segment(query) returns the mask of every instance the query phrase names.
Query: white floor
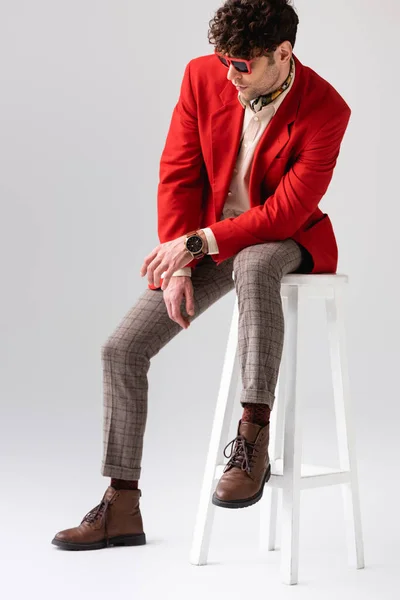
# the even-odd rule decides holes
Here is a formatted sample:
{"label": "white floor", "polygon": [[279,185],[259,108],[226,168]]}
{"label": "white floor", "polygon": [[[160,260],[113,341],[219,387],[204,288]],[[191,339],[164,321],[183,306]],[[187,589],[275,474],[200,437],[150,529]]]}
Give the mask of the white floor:
{"label": "white floor", "polygon": [[[197,505],[198,489],[194,486],[180,487],[161,470],[157,485],[143,477],[141,484],[143,494],[141,503],[147,542],[145,547],[121,547],[85,552],[66,552],[51,545],[51,539],[58,530],[77,525],[86,512],[99,502],[108,480],[94,474],[93,479],[72,478],[67,468],[62,475],[52,475],[52,487],[44,479],[41,486],[36,485],[31,475],[3,488],[2,501],[7,503],[3,512],[1,555],[0,561],[2,597],[8,600],[32,598],[65,600],[87,598],[109,599],[113,594],[122,594],[142,600],[161,598],[216,598],[286,598],[293,597],[310,600],[360,599],[365,600],[393,600],[399,598],[398,581],[400,562],[398,510],[394,495],[382,491],[377,477],[360,470],[366,566],[362,571],[347,567],[340,490],[336,488],[303,491],[301,514],[299,582],[297,586],[287,586],[281,583],[279,569],[280,552],[261,552],[257,549],[258,505],[240,510],[216,509],[213,533],[208,565],[198,567],[189,563],[191,536]],[[369,467],[376,474],[380,465],[369,462]],[[383,465],[379,476],[385,478]]]}

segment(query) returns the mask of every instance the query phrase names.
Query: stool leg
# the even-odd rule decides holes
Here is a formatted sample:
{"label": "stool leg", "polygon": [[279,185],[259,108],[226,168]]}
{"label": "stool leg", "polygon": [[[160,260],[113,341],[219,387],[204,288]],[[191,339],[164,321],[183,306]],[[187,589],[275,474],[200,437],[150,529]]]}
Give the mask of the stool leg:
{"label": "stool leg", "polygon": [[[282,460],[283,450],[284,416],[288,390],[287,385],[287,362],[286,341],[284,344],[282,358],[276,388],[276,400],[274,405],[274,409],[271,413],[269,453],[271,468],[272,480],[276,471],[275,464],[277,460]],[[271,551],[276,550],[277,534],[278,504],[279,488],[271,485],[271,481],[266,484],[265,494],[259,503],[260,507],[260,533],[259,544],[260,550],[266,550]]]}
{"label": "stool leg", "polygon": [[281,578],[283,582],[290,585],[298,583],[300,506],[302,445],[300,415],[300,396],[298,392],[298,379],[297,375],[298,355],[298,316],[303,292],[302,288],[293,287],[288,293],[288,308],[286,328],[287,332],[287,351],[288,367],[286,375],[287,379],[287,393],[285,411],[282,502]]}
{"label": "stool leg", "polygon": [[341,470],[350,471],[350,482],[341,485],[344,507],[349,564],[358,568],[364,568],[364,555],[357,468],[355,434],[352,421],[350,392],[346,346],[344,307],[344,288],[336,288],[334,298],[326,299],[326,305],[334,396],[339,457]]}
{"label": "stool leg", "polygon": [[190,556],[190,562],[195,565],[206,565],[214,514],[215,505],[212,504],[211,499],[215,488],[216,472],[219,457],[223,452],[227,440],[234,407],[234,402],[238,385],[240,370],[238,354],[238,303],[236,298],[226,351],[218,397],[216,405],[212,430],[198,508]]}

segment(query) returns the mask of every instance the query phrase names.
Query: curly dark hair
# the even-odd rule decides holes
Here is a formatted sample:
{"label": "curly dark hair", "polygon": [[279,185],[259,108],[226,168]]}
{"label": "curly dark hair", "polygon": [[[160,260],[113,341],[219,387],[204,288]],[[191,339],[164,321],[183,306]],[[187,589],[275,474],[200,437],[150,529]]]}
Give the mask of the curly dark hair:
{"label": "curly dark hair", "polygon": [[272,52],[284,41],[289,41],[294,48],[299,20],[296,12],[289,0],[226,0],[209,22],[208,41],[215,46],[215,50],[234,57],[239,57],[249,60],[257,56],[264,54],[272,56]]}

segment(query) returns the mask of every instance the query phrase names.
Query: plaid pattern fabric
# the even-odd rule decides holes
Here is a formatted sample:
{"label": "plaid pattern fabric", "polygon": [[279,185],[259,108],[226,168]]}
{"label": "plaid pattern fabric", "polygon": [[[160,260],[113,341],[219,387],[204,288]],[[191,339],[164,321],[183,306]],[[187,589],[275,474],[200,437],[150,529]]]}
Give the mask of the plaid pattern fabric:
{"label": "plaid pattern fabric", "polygon": [[[305,255],[301,246],[291,239],[278,242],[266,243],[248,247],[219,265],[215,264],[210,256],[206,256],[194,271],[192,277],[195,305],[195,315],[189,317],[182,302],[181,308],[183,315],[191,321],[199,316],[209,307],[235,287],[238,296],[239,312],[239,350],[243,391],[240,402],[267,403],[272,409],[283,344],[284,327],[280,288],[281,277],[290,272],[299,272],[305,265]],[[146,289],[106,341],[101,348],[103,376],[104,416],[102,475],[127,480],[136,480],[140,478],[144,436],[147,416],[148,386],[147,375],[152,357],[183,329],[168,316],[161,289],[155,290]]]}

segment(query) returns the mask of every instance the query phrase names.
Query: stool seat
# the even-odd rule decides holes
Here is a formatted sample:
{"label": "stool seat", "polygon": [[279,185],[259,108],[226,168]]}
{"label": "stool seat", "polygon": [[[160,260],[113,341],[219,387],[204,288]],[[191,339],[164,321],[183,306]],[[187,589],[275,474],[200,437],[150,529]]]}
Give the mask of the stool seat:
{"label": "stool seat", "polygon": [[[281,574],[283,583],[291,585],[298,583],[300,503],[301,490],[333,485],[341,485],[343,499],[349,563],[360,569],[364,567],[364,558],[354,430],[351,412],[351,402],[345,339],[344,294],[349,279],[346,274],[310,274],[290,273],[281,279],[281,295],[285,321],[284,345],[276,390],[276,406],[270,416],[270,437],[268,450],[271,464],[271,477],[265,486],[265,496],[258,503],[260,510],[260,549],[276,550],[276,539],[278,500],[278,491],[282,494],[281,551]],[[339,454],[339,468],[302,464],[301,405],[301,391],[297,374],[303,353],[299,351],[302,341],[299,335],[299,320],[303,305],[310,298],[318,298],[324,302],[326,311],[335,414],[335,422]],[[222,475],[225,464],[220,462],[227,442],[234,405],[240,381],[240,368],[238,352],[238,301],[236,297],[204,474],[190,557],[190,562],[195,565],[206,565],[215,509],[211,499],[217,482]]]}
{"label": "stool seat", "polygon": [[282,281],[282,285],[294,285],[301,286],[308,285],[317,286],[321,285],[326,286],[326,285],[335,286],[346,284],[349,280],[348,275],[344,274],[306,274],[294,273],[283,276]]}

